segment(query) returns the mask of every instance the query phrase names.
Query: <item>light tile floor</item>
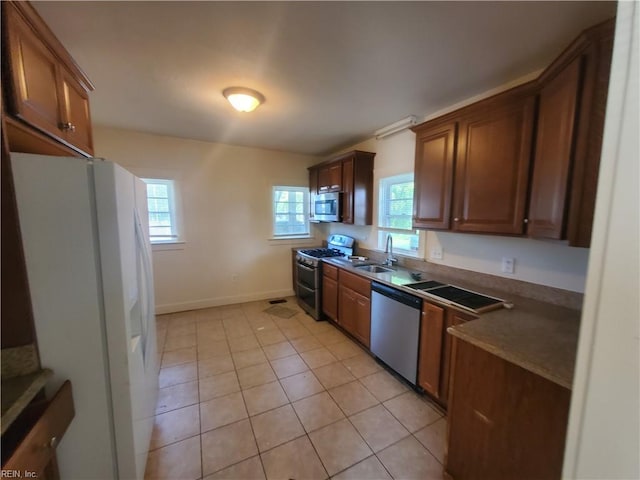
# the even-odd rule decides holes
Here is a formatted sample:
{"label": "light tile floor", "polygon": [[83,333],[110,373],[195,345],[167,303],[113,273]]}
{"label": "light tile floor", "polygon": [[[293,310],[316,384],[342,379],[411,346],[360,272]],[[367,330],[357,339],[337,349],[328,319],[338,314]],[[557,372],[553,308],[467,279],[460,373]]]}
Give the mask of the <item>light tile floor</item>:
{"label": "light tile floor", "polygon": [[296,312],[291,318],[281,318],[263,312],[272,305],[264,301],[158,316],[158,343],[161,354],[160,391],[146,473],[146,479],[243,479],[397,479],[442,480],[446,419],[424,398],[414,392],[381,367],[360,347],[328,322],[317,322],[300,309],[292,298],[280,305]]}

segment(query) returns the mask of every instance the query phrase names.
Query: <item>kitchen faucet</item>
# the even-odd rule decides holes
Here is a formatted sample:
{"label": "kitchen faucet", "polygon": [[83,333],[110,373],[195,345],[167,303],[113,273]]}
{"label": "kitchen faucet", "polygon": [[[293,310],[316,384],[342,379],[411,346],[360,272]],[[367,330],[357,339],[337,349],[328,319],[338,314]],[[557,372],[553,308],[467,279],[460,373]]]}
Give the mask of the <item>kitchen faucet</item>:
{"label": "kitchen faucet", "polygon": [[387,257],[384,263],[385,265],[389,266],[393,266],[394,263],[398,261],[398,259],[393,256],[393,243],[392,236],[393,235],[389,234],[387,235],[385,253],[387,253]]}

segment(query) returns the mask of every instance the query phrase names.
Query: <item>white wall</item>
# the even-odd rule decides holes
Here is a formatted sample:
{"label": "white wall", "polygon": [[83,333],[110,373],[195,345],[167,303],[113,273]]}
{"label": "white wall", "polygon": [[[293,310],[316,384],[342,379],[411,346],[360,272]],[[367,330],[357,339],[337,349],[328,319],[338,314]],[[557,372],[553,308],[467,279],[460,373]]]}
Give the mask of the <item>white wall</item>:
{"label": "white wall", "polygon": [[292,245],[319,244],[321,239],[291,242],[271,240],[271,187],[276,184],[308,186],[308,166],[318,162],[316,157],[280,152],[210,143],[108,128],[95,128],[96,155],[115,161],[139,176],[175,179],[182,213],[185,243],[180,249],[154,250],[153,259],[157,312],[162,313],[283,296],[293,294],[291,278],[291,249]]}
{"label": "white wall", "polygon": [[[463,234],[447,232],[428,231],[421,234],[423,238],[421,256],[431,262],[454,267],[506,277],[583,293],[587,266],[589,250],[569,247],[563,242],[550,242],[524,238]],[[377,218],[378,183],[380,178],[414,171],[415,134],[408,129],[395,135],[378,140],[372,139],[350,148],[376,152],[374,168],[374,225]],[[331,224],[322,228],[329,233],[344,233],[357,239],[360,246],[369,249],[378,249],[376,227],[357,227],[338,224]],[[506,274],[501,272],[502,257],[515,258],[515,274]],[[429,260],[429,253],[436,245],[443,249],[443,260]],[[484,95],[492,94],[501,89],[496,89]],[[468,101],[477,101],[478,97]]]}
{"label": "white wall", "polygon": [[640,248],[640,221],[638,210],[640,203],[640,173],[638,159],[639,106],[640,8],[637,2],[619,2],[618,11],[595,217],[573,391],[563,474],[564,479],[640,479]]}

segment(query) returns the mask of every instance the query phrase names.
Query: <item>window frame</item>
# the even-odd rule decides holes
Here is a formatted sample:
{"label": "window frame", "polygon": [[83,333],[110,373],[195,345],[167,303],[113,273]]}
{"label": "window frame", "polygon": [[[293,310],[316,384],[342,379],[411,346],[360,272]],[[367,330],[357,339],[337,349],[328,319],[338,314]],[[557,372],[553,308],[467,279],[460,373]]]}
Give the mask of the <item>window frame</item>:
{"label": "window frame", "polygon": [[[271,220],[271,238],[275,240],[282,240],[300,238],[311,238],[311,230],[309,218],[310,210],[310,195],[309,188],[305,186],[277,184],[279,185],[273,185],[271,189],[271,207],[272,211]],[[303,193],[303,214],[305,233],[298,233],[276,234],[276,191],[301,192]]]}
{"label": "window frame", "polygon": [[[151,244],[155,246],[159,245],[163,245],[183,243],[179,221],[179,216],[177,212],[176,191],[176,183],[174,179],[145,177],[140,179],[147,185],[151,184],[167,186],[167,192],[168,210],[170,221],[171,235],[163,235],[164,239],[155,239],[151,234],[151,221],[150,217],[148,218],[149,230],[149,239]],[[149,202],[149,192],[147,187],[146,198]],[[149,216],[151,213],[147,207],[147,212]]]}
{"label": "window frame", "polygon": [[[418,243],[415,250],[401,248],[394,244],[393,252],[399,254],[416,258],[423,258],[423,235],[419,230],[412,228],[405,229],[401,228],[387,226],[385,219],[390,218],[388,212],[391,186],[397,184],[411,182],[415,185],[414,172],[408,172],[406,173],[392,175],[380,178],[378,182],[377,223],[377,245],[379,250],[385,250],[387,235],[404,235],[415,236]],[[412,220],[413,214],[413,201],[414,197],[412,197],[411,208],[412,210],[410,215]]]}

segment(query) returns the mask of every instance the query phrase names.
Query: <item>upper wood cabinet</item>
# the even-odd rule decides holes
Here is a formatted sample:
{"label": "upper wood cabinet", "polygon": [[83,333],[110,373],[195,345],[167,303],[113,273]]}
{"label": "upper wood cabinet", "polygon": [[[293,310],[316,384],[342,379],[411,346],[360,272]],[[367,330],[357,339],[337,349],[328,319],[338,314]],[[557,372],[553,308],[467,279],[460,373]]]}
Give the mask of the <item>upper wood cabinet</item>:
{"label": "upper wood cabinet", "polygon": [[[93,147],[88,96],[88,91],[93,90],[93,86],[30,4],[26,2],[2,2],[2,11],[4,36],[3,49],[3,71],[8,74],[4,77],[8,82],[7,88],[2,90],[5,96],[7,112],[34,128],[52,137],[82,154],[89,155],[93,154]],[[9,142],[12,149],[11,131],[9,131]]]}
{"label": "upper wood cabinet", "polygon": [[415,195],[413,219],[413,227],[418,228],[448,229],[450,225],[451,200],[453,188],[453,177],[455,154],[457,123],[449,123],[442,125],[438,125],[418,132],[416,140],[415,175]]}
{"label": "upper wood cabinet", "polygon": [[568,182],[574,139],[574,128],[580,81],[580,60],[576,59],[556,77],[550,80],[541,90],[539,97],[539,110],[537,126],[536,150],[529,211],[527,233],[533,236],[560,239],[563,235]]}
{"label": "upper wood cabinet", "polygon": [[527,234],[532,237],[568,240],[569,245],[588,248],[590,241],[596,194],[613,39],[613,20],[585,31],[540,77],[539,110],[537,125],[536,149],[530,198]]}
{"label": "upper wood cabinet", "polygon": [[585,31],[535,80],[414,127],[416,135],[414,227],[467,232],[518,235],[565,240],[572,246],[589,247],[596,194],[613,39],[614,19]]}
{"label": "upper wood cabinet", "polygon": [[416,138],[414,215],[413,224],[415,228],[448,229],[461,232],[508,234],[523,234],[535,111],[535,96],[528,84],[527,88],[510,90],[433,121],[414,127]]}
{"label": "upper wood cabinet", "polygon": [[318,193],[335,192],[341,191],[342,187],[342,162],[334,162],[318,169]]}
{"label": "upper wood cabinet", "polygon": [[534,122],[535,99],[532,95],[522,98],[507,96],[506,101],[461,118],[460,124],[455,178],[452,227],[454,231],[487,233],[524,234],[524,223]]}
{"label": "upper wood cabinet", "polygon": [[342,223],[358,225],[372,225],[373,179],[373,165],[375,153],[360,151],[352,151],[333,158],[326,162],[309,168],[309,181],[312,198],[316,192],[320,193],[338,191],[342,193],[341,200],[342,204],[341,211]]}

